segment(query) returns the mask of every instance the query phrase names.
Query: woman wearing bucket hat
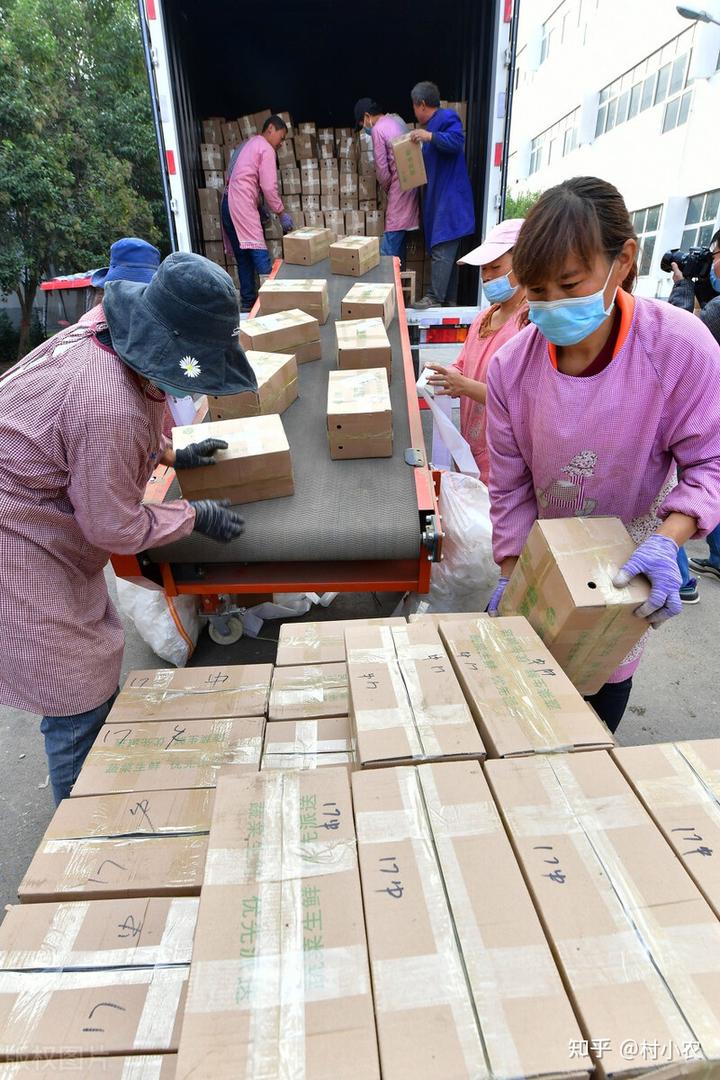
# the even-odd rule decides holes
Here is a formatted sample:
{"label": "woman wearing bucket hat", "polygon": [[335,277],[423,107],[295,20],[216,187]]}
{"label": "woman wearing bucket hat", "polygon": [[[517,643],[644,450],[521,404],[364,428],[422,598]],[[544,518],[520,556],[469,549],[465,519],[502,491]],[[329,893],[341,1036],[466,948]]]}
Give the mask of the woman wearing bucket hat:
{"label": "woman wearing bucket hat", "polygon": [[470,446],[483,482],[487,485],[489,480],[489,458],[486,436],[487,371],[492,358],[499,348],[512,338],[524,325],[527,308],[524,291],[515,279],[512,268],[512,251],[523,224],[523,219],[506,219],[491,230],[483,243],[459,260],[459,265],[480,266],[483,291],[491,306],[480,313],[471,325],[464,345],[455,363],[447,368],[436,364],[426,365],[435,373],[427,379],[435,393],[460,398],[461,433]]}
{"label": "woman wearing bucket hat", "polygon": [[5,645],[0,653],[0,703],[40,714],[55,801],[67,796],[117,691],[123,648],[123,628],[108,595],[103,572],[110,553],[133,553],[187,536],[194,529],[218,541],[229,541],[242,533],[242,518],[219,502],[178,500],[162,505],[143,505],[144,486],[163,452],[162,422],[166,395],[192,392],[226,395],[256,388],[255,377],[234,335],[238,322],[237,298],[231,278],[210,260],[181,252],[167,258],[149,284],[118,279],[107,283],[104,300],[78,323],[43,344],[0,379],[0,614]]}
{"label": "woman wearing bucket hat", "polygon": [[125,237],[112,244],[110,251],[110,266],[95,270],[91,277],[91,285],[97,289],[104,289],[105,285],[116,280],[122,280],[149,283],[160,266],[161,256],[158,249],[144,240],[133,237]]}

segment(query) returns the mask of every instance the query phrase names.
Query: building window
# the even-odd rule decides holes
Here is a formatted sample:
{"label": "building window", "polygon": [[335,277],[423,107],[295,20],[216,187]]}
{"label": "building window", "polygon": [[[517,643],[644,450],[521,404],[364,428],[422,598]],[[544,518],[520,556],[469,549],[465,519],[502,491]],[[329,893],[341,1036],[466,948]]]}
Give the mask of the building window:
{"label": "building window", "polygon": [[638,238],[638,272],[639,276],[649,275],[661,216],[662,206],[656,205],[636,211],[632,215],[633,226]]}
{"label": "building window", "polygon": [[580,108],[578,107],[534,138],[531,142],[529,176],[538,171],[545,165],[550,165],[574,150],[577,145]]}
{"label": "building window", "polygon": [[542,33],[540,59],[541,66],[559,46],[572,41],[580,45],[585,45],[588,25],[599,5],[599,0],[563,0],[542,25]]}
{"label": "building window", "polygon": [[667,102],[663,123],[663,131],[671,130],[687,121],[691,102],[691,91],[687,90],[690,59],[694,30],[693,25],[600,91],[599,102],[595,133],[596,137],[633,118],[641,112],[663,102]]}
{"label": "building window", "polygon": [[718,228],[720,213],[720,188],[692,196],[689,200],[681,243],[682,250],[686,250],[690,247],[708,246],[711,239]]}

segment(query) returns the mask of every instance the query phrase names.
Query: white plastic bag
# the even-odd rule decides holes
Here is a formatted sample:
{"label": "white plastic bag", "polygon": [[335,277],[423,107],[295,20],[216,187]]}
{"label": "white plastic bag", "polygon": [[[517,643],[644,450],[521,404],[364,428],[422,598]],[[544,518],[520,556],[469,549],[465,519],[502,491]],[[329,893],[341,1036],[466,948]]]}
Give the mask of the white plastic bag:
{"label": "white plastic bag", "polygon": [[118,603],[121,610],[133,623],[139,635],[160,658],[178,667],[185,666],[197,643],[201,627],[197,599],[191,596],[184,595],[173,598],[166,597],[163,589],[140,586],[121,578],[117,578]]}
{"label": "white plastic bag", "polygon": [[439,504],[444,536],[441,561],[432,565],[429,595],[417,598],[428,604],[427,610],[434,613],[443,612],[484,611],[497,583],[497,570],[492,551],[492,531],[489,513],[489,497],[487,488],[480,480],[462,473],[443,472]]}

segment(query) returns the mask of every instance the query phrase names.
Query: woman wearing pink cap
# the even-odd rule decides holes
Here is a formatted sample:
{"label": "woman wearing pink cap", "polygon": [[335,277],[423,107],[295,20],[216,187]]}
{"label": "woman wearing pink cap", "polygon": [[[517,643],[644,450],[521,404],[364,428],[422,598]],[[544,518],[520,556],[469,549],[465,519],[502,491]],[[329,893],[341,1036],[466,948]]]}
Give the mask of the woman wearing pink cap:
{"label": "woman wearing pink cap", "polygon": [[483,291],[491,306],[480,313],[471,325],[466,341],[455,363],[449,367],[432,364],[426,365],[435,373],[427,379],[435,393],[460,398],[461,433],[470,446],[483,482],[487,485],[489,478],[489,460],[486,437],[486,377],[490,362],[496,351],[522,328],[526,309],[525,294],[518,284],[512,269],[512,251],[524,219],[507,219],[494,227],[481,245],[459,260],[460,265],[480,266]]}

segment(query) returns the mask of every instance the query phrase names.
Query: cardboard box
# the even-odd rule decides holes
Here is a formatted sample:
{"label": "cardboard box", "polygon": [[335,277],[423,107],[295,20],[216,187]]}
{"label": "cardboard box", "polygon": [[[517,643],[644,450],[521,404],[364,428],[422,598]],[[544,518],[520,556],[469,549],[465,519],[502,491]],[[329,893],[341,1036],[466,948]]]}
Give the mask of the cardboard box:
{"label": "cardboard box", "polygon": [[317,127],[314,121],[299,123],[298,128],[299,133],[305,135],[311,135],[317,137]]}
{"label": "cardboard box", "polygon": [[319,173],[314,172],[312,173],[303,173],[302,178],[302,191],[303,195],[321,195],[321,183]]}
{"label": "cardboard box", "polygon": [[149,896],[198,896],[202,884],[208,840],[207,835],[148,836],[114,839],[94,838],[71,840],[42,839],[18,888],[18,896],[22,904],[30,903]]}
{"label": "cardboard box", "polygon": [[321,213],[321,195],[304,195],[302,199],[303,211],[309,213]]}
{"label": "cardboard box", "polygon": [[297,158],[301,161],[305,159],[318,159],[318,146],[316,137],[311,134],[299,133],[295,138],[295,151]]}
{"label": "cardboard box", "polygon": [[405,619],[398,617],[374,619],[335,620],[319,622],[289,622],[280,626],[276,663],[277,667],[304,664],[317,664],[338,663],[346,660],[345,630],[349,627],[381,625],[385,626],[405,625]]}
{"label": "cardboard box", "polygon": [[203,170],[212,171],[224,170],[224,158],[222,149],[220,145],[203,143],[200,145],[201,161]]}
{"label": "cardboard box", "polygon": [[295,131],[293,119],[291,115],[288,111],[285,111],[276,113],[286,124],[288,131],[286,140],[294,137],[294,133]]}
{"label": "cardboard box", "polygon": [[235,147],[242,141],[242,137],[239,125],[236,121],[229,121],[222,124],[222,139],[218,140],[225,144],[226,146]]}
{"label": "cardboard box", "polygon": [[564,751],[609,749],[615,744],[612,735],[574,687],[525,619],[516,616],[463,622],[442,621],[439,629],[489,755],[494,758],[553,753]]}
{"label": "cardboard box", "polygon": [[355,742],[350,718],[346,715],[331,717],[270,722],[266,727],[263,749],[263,759],[274,756],[285,757],[289,755],[334,755],[338,753],[353,753]]}
{"label": "cardboard box", "polygon": [[376,284],[356,283],[349,291],[342,300],[341,307],[341,320],[347,320],[374,318],[378,317],[383,320],[385,327],[389,326],[395,316],[396,309],[395,286],[390,283],[380,283]]}
{"label": "cardboard box", "polygon": [[286,234],[283,240],[284,259],[286,263],[301,265],[312,265],[328,258],[332,237],[330,231],[324,228],[305,227]]}
{"label": "cardboard box", "polygon": [[[299,195],[284,195],[285,210],[292,215],[295,229],[303,227],[297,219],[299,215],[303,215],[302,204],[302,197]],[[280,235],[274,238],[282,240],[284,235],[282,231],[282,225],[280,225]]]}
{"label": "cardboard box", "polygon": [[364,368],[385,368],[389,383],[392,377],[392,349],[382,319],[336,321],[338,369],[358,370]]}
{"label": "cardboard box", "polygon": [[204,170],[205,188],[215,188],[221,193],[224,191],[225,183],[224,173],[222,165],[219,170]]}
{"label": "cardboard box", "polygon": [[217,421],[257,415],[281,414],[298,398],[298,376],[297,363],[293,354],[247,351],[246,355],[255,374],[258,386],[257,391],[221,397],[209,396],[209,403],[211,419]]}
{"label": "cardboard box", "polygon": [[214,795],[212,788],[161,791],[134,791],[65,799],[58,805],[45,833],[45,840],[123,839],[146,836],[203,835],[209,831]]}
{"label": "cardboard box", "polygon": [[319,163],[319,167],[321,179],[321,183],[324,183],[326,179],[333,179],[339,184],[339,165],[337,160],[333,159],[334,160],[321,159]]}
{"label": "cardboard box", "polygon": [[359,211],[359,199],[355,196],[345,196],[341,194],[339,198],[339,207],[343,212],[354,211]]}
{"label": "cardboard box", "polygon": [[333,664],[292,666],[276,668],[271,689],[268,717],[269,721],[298,720],[348,715],[348,678],[347,667],[344,662]]}
{"label": "cardboard box", "polygon": [[365,236],[365,215],[356,210],[349,210],[345,212],[345,225],[346,235]]}
{"label": "cardboard box", "polygon": [[[52,1058],[160,1053],[177,1049],[188,970],[187,966],[165,968],[134,969],[127,971],[53,972],[6,972],[0,974],[0,1061],[31,1057],[45,1062]],[[93,1076],[103,1075],[99,1069],[92,1072]]]}
{"label": "cardboard box", "polygon": [[320,160],[329,160],[334,159],[335,153],[334,141],[332,144],[320,142],[318,145],[318,154]]}
{"label": "cardboard box", "polygon": [[149,1055],[135,1055],[119,1057],[51,1058],[46,1057],[7,1064],[3,1069],[3,1080],[32,1080],[52,1074],[66,1072],[75,1080],[127,1080],[135,1077],[139,1080],[174,1080],[176,1067],[176,1053],[164,1053]]}
{"label": "cardboard box", "polygon": [[358,208],[360,211],[365,213],[370,212],[377,210],[378,205],[376,200],[359,200],[358,204]]}
{"label": "cardboard box", "polygon": [[302,192],[302,182],[299,176],[292,175],[282,178],[282,192],[283,196],[296,195],[300,195]]}
{"label": "cardboard box", "polygon": [[275,239],[271,240],[268,240],[267,245],[268,251],[272,261],[278,260],[282,258],[282,243],[280,239]]}
{"label": "cardboard box", "polygon": [[329,372],[328,389],[327,419],[330,454],[333,459],[353,459],[371,457],[391,457],[393,452],[392,415],[387,373],[384,367],[357,371],[337,370]]}
{"label": "cardboard box", "polygon": [[253,115],[251,114],[245,116],[239,117],[237,122],[240,129],[241,135],[244,140],[250,139],[258,133]]}
{"label": "cardboard box", "polygon": [[320,341],[320,330],[318,320],[299,309],[291,309],[244,320],[240,323],[239,334],[239,341],[244,350],[256,351],[281,352],[293,351],[296,346]]}
{"label": "cardboard box", "polygon": [[447,102],[447,108],[456,112],[459,115],[464,131],[467,127],[467,101],[459,101],[455,102]]}
{"label": "cardboard box", "polygon": [[356,756],[353,752],[340,751],[334,753],[272,755],[261,759],[260,772],[275,771],[300,771],[341,767],[350,773],[357,768]]}
{"label": "cardboard box", "polygon": [[474,621],[478,619],[490,619],[491,617],[487,612],[474,612],[470,613],[457,612],[453,613],[416,613],[408,616],[408,624],[421,623],[427,623],[439,627],[443,621],[449,621],[453,622],[458,621],[463,622]]}
{"label": "cardboard box", "polygon": [[720,849],[720,739],[704,739],[646,746],[618,747],[612,752],[614,759],[715,913],[720,919],[720,871],[714,856]]}
{"label": "cardboard box", "polygon": [[390,141],[395,162],[398,179],[401,190],[405,191],[420,187],[427,184],[427,177],[421,144],[412,140],[410,132]]}
{"label": "cardboard box", "polygon": [[224,269],[226,261],[224,246],[222,241],[207,241],[203,244],[205,257],[216,263]]}
{"label": "cardboard box", "polygon": [[336,143],[343,139],[351,139],[354,134],[354,129],[350,127],[336,127],[334,130]]}
{"label": "cardboard box", "polygon": [[259,293],[260,312],[264,315],[282,311],[299,309],[314,317],[322,324],[326,323],[329,313],[329,305],[327,281],[323,279],[283,279],[267,280],[261,287]]}
{"label": "cardboard box", "polygon": [[276,151],[279,164],[281,168],[286,166],[295,167],[296,161],[293,138],[288,136],[280,145]]}
{"label": "cardboard box", "polygon": [[341,202],[339,192],[338,193],[328,194],[323,194],[320,198],[320,208],[323,213],[329,213],[335,211],[340,210]]}
{"label": "cardboard box", "polygon": [[348,138],[345,137],[338,140],[336,145],[337,149],[337,155],[340,160],[350,161],[354,163],[357,161],[358,153],[358,147],[354,137]]}
{"label": "cardboard box", "polygon": [[421,625],[389,627],[348,628],[346,635],[351,716],[356,736],[358,762],[363,767],[447,759],[484,758],[485,750],[446,652],[434,627]]}
{"label": "cardboard box", "polygon": [[[278,216],[274,214],[270,213],[267,220],[263,226],[263,233],[266,239],[282,239],[283,234],[283,230]],[[289,205],[294,196],[286,196],[286,209],[289,209]]]}
{"label": "cardboard box", "polygon": [[338,210],[336,211],[330,211],[324,214],[324,219],[325,225],[333,234],[337,238],[344,235],[345,231],[345,219],[344,212]]}
{"label": "cardboard box", "polygon": [[[561,969],[586,1039],[604,1042],[595,1073],[601,1077],[635,1076],[671,1065],[670,1077],[708,1068],[703,1058],[717,1059],[720,1054],[720,924],[608,754],[573,754],[486,763],[486,774],[530,890]],[[660,1048],[648,1064],[647,1045]],[[684,1050],[692,1042],[697,1047],[686,1056]]]}
{"label": "cardboard box", "polygon": [[259,134],[262,133],[263,128],[266,121],[271,118],[272,114],[270,109],[264,109],[257,113],[253,114],[253,118],[256,130]]}
{"label": "cardboard box", "polygon": [[371,269],[380,265],[380,243],[376,237],[345,237],[330,245],[330,269],[332,273],[347,274],[354,278],[360,278]]}
{"label": "cardboard box", "polygon": [[221,192],[216,188],[198,188],[197,191],[199,208],[202,216],[203,214],[219,216],[221,205]]}
{"label": "cardboard box", "polygon": [[273,665],[234,665],[222,667],[174,668],[130,671],[107,719],[107,723],[196,719],[215,719],[251,716],[263,716],[266,710]]}
{"label": "cardboard box", "polygon": [[0,971],[65,970],[103,970],[190,963],[194,931],[197,918],[198,899],[190,897],[143,897],[134,899],[99,900],[92,903],[40,903],[8,907],[0,931]]}
{"label": "cardboard box", "polygon": [[221,221],[219,212],[213,214],[201,213],[201,228],[204,241],[222,241]]}
{"label": "cardboard box", "polygon": [[279,169],[281,181],[283,185],[294,182],[301,184],[301,174],[299,166],[292,164],[281,165]]}
{"label": "cardboard box", "polygon": [[220,768],[231,766],[234,771],[258,771],[264,721],[258,717],[252,718],[107,724],[101,729],[72,790],[72,797],[127,792],[161,791],[174,789],[215,788]]}
{"label": "cardboard box", "polygon": [[172,428],[173,448],[177,450],[205,438],[223,439],[228,443],[228,449],[215,452],[213,465],[190,470],[181,470],[177,473],[183,497],[191,499],[200,498],[229,498],[232,503],[238,504],[292,495],[294,490],[290,449],[280,416],[272,415],[250,417]]}
{"label": "cardboard box", "polygon": [[573,1056],[569,1048],[583,1040],[548,945],[479,764],[469,762],[355,772],[352,781],[360,863],[382,1073],[384,1077],[435,1080],[440,1077],[515,1077],[580,1078],[593,1071],[586,1049]]}
{"label": "cardboard box", "polygon": [[371,210],[366,213],[366,232],[368,236],[382,237],[385,231],[385,215],[383,211],[375,210]]}
{"label": "cardboard box", "polygon": [[324,214],[320,211],[308,211],[304,211],[305,226],[315,228],[319,228],[321,229],[326,227]]}
{"label": "cardboard box", "polygon": [[319,176],[319,160],[315,159],[303,159],[299,164],[299,166],[303,180],[308,176]]}
{"label": "cardboard box", "polygon": [[358,177],[357,173],[345,173],[340,177],[339,184],[339,190],[342,195],[358,196]]}
{"label": "cardboard box", "polygon": [[261,1071],[267,1078],[294,1075],[323,1080],[380,1080],[349,780],[346,769],[317,769],[294,772],[261,772],[246,781],[222,777],[218,789],[178,1059],[177,1080],[232,1080]]}
{"label": "cardboard box", "polygon": [[376,175],[374,159],[372,155],[364,153],[362,153],[359,158],[358,165],[359,174],[362,176],[375,177]]}
{"label": "cardboard box", "polygon": [[617,518],[569,517],[540,520],[534,523],[501,601],[500,614],[519,614],[526,617],[576,687],[585,695],[596,693],[619,666],[648,629],[648,622],[635,616],[634,611],[647,600],[650,592],[649,582],[644,577],[633,580],[626,588],[618,589],[611,583],[614,575],[633,553],[636,546],[621,521]]}
{"label": "cardboard box", "polygon": [[363,175],[358,178],[358,194],[360,199],[365,200],[375,200],[377,196],[377,180],[373,177]]}
{"label": "cardboard box", "polygon": [[206,144],[222,144],[224,140],[223,137],[223,126],[225,122],[224,118],[214,117],[202,121],[202,141]]}

